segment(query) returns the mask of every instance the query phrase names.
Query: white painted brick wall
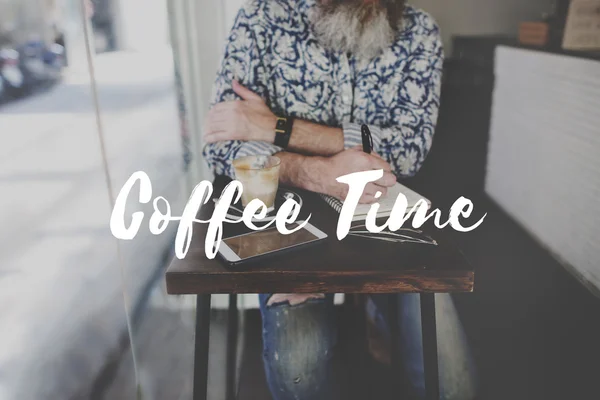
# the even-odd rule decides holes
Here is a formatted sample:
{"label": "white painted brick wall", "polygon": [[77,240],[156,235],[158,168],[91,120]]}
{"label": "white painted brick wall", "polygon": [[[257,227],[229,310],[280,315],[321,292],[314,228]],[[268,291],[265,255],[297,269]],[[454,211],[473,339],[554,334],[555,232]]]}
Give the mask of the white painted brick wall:
{"label": "white painted brick wall", "polygon": [[600,62],[578,58],[499,46],[496,55],[496,83],[494,95],[487,170],[486,191],[497,203],[562,261],[572,269],[578,277],[595,289],[600,287]]}

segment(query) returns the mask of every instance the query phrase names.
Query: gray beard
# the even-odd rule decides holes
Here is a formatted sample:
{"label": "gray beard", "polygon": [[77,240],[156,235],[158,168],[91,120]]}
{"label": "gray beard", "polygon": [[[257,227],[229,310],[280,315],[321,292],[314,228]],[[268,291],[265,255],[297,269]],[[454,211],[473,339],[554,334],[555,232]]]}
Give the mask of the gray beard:
{"label": "gray beard", "polygon": [[352,4],[343,3],[332,7],[334,8],[318,5],[312,10],[310,17],[314,32],[320,44],[330,50],[352,54],[361,59],[370,60],[381,54],[384,50],[393,44],[396,32],[390,23],[386,9],[372,4]]}

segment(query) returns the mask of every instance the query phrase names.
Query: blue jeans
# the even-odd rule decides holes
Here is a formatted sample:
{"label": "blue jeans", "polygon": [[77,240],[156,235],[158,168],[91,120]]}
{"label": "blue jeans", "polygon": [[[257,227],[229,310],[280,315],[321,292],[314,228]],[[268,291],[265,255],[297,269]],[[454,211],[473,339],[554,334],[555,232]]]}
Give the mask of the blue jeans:
{"label": "blue jeans", "polygon": [[[321,298],[312,298],[293,306],[284,301],[268,305],[271,295],[259,295],[263,324],[263,358],[268,384],[274,400],[334,400],[342,398],[339,365],[335,356],[338,351],[338,328],[332,294]],[[438,337],[438,355],[441,398],[445,400],[469,400],[475,397],[475,371],[462,327],[459,321],[450,295],[436,294],[436,314]],[[399,295],[399,345],[404,369],[416,394],[425,397],[420,316],[420,298],[418,294]],[[367,312],[384,332],[388,330],[385,310],[388,297],[384,295],[371,295],[367,303]]]}

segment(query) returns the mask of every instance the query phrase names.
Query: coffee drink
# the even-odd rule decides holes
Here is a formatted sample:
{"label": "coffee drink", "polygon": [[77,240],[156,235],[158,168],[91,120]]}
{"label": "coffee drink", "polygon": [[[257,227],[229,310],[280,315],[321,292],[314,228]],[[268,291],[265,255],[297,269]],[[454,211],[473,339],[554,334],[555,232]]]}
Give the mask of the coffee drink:
{"label": "coffee drink", "polygon": [[236,179],[241,182],[243,186],[242,203],[244,207],[254,199],[259,199],[266,205],[269,210],[273,210],[277,193],[279,182],[279,178],[280,158],[273,156],[249,156],[235,159],[233,165],[235,172]]}

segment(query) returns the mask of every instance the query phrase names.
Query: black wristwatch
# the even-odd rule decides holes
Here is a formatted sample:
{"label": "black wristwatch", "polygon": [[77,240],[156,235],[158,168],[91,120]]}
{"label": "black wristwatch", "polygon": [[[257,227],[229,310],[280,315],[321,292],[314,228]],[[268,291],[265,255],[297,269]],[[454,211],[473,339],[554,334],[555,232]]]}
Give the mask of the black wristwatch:
{"label": "black wristwatch", "polygon": [[293,118],[283,117],[279,117],[276,124],[275,132],[276,132],[274,144],[285,149],[288,145],[291,137],[294,120]]}

